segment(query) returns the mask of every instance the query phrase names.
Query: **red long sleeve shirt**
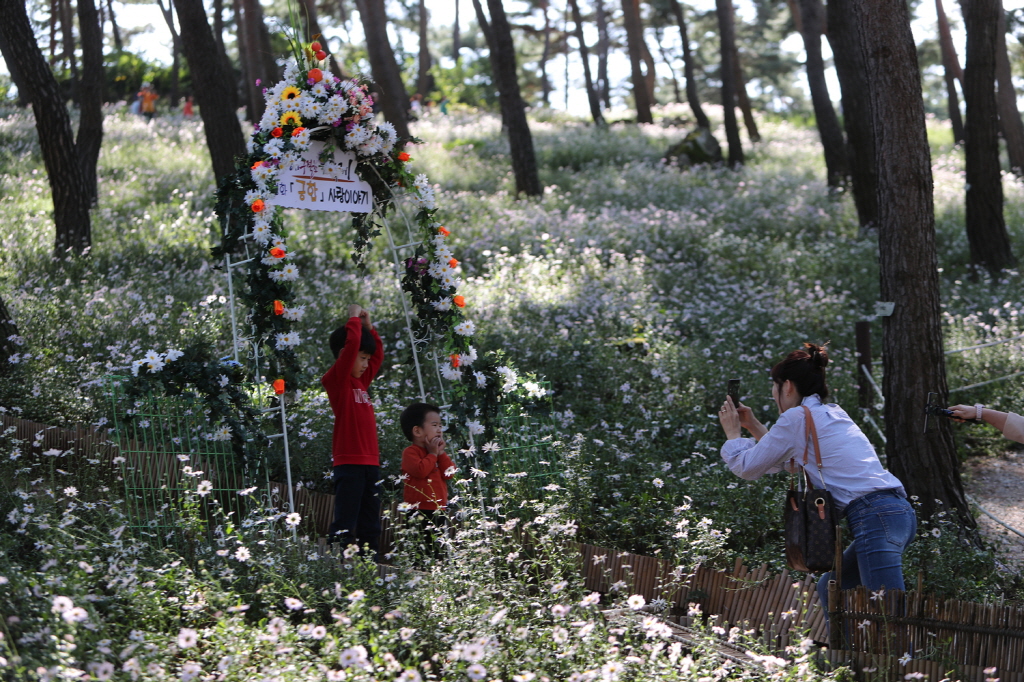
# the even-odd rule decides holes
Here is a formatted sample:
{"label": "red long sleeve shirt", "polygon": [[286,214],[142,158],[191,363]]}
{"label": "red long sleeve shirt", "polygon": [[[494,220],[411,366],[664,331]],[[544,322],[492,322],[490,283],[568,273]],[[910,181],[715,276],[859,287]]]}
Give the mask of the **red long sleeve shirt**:
{"label": "red long sleeve shirt", "polygon": [[404,483],[403,498],[406,503],[418,504],[418,509],[433,510],[446,507],[448,502],[448,491],[446,480],[452,476],[444,474],[453,464],[448,455],[442,452],[435,455],[429,454],[424,448],[411,444],[403,451],[401,469],[407,476]]}
{"label": "red long sleeve shirt", "polygon": [[377,344],[376,350],[369,360],[367,369],[360,378],[351,376],[351,370],[359,352],[362,332],[362,321],[357,317],[351,317],[346,324],[347,339],[335,362],[322,378],[322,384],[327,392],[335,419],[332,441],[333,465],[352,464],[379,466],[379,450],[374,410],[367,389],[375,377],[383,361],[383,344],[375,329],[372,332]]}

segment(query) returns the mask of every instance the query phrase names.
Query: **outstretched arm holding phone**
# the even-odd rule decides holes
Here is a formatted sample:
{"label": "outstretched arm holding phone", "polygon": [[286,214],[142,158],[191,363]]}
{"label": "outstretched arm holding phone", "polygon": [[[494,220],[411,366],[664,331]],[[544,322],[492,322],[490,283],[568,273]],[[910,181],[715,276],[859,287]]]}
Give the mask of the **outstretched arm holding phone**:
{"label": "outstretched arm holding phone", "polygon": [[1006,438],[1024,443],[1024,417],[1011,412],[1003,412],[987,408],[979,404],[974,405],[956,405],[948,408],[953,414],[953,418],[965,420],[976,419],[989,424],[1000,430]]}

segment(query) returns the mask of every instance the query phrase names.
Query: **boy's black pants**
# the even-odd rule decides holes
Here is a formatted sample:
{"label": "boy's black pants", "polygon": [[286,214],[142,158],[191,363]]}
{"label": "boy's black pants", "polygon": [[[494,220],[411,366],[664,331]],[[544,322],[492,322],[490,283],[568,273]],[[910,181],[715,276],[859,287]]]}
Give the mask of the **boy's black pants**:
{"label": "boy's black pants", "polygon": [[365,465],[345,464],[332,467],[335,498],[334,520],[330,528],[328,542],[340,542],[344,548],[351,544],[367,545],[376,560],[381,530],[380,515],[380,496],[378,486],[380,467],[375,465]]}

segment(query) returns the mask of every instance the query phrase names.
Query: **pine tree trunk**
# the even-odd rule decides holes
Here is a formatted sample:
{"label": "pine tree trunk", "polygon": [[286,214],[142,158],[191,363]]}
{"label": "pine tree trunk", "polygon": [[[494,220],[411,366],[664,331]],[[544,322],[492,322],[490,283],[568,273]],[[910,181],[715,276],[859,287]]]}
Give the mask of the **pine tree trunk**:
{"label": "pine tree trunk", "polygon": [[610,85],[608,73],[608,57],[610,42],[608,33],[607,16],[604,6],[604,0],[594,0],[595,11],[598,34],[597,52],[598,58],[597,87],[599,95],[606,109],[611,109],[610,94]]}
{"label": "pine tree trunk", "polygon": [[821,37],[824,30],[824,8],[820,0],[800,0],[797,13],[800,18],[800,24],[806,55],[806,69],[819,135],[822,142],[826,164],[828,184],[830,188],[838,188],[846,184],[848,173],[845,143],[842,131],[828,92],[821,49]]}
{"label": "pine tree trunk", "polygon": [[745,126],[749,137],[752,142],[759,142],[761,138],[753,115],[751,103],[746,88],[746,81],[737,49],[734,56],[734,61],[736,81],[737,104],[742,112]]}
{"label": "pine tree trunk", "polygon": [[255,79],[251,65],[251,56],[249,52],[249,46],[244,9],[242,5],[242,0],[232,0],[232,6],[235,22],[237,50],[238,50],[241,82],[240,92],[245,110],[245,118],[252,123],[257,122],[252,94],[251,84]]}
{"label": "pine tree trunk", "polygon": [[430,72],[432,65],[432,60],[429,48],[428,25],[428,14],[426,6],[426,0],[420,0],[419,9],[419,36],[418,59],[417,93],[421,95],[424,103],[434,89],[434,79]]}
{"label": "pine tree trunk", "polygon": [[495,50],[491,55],[492,66],[499,90],[499,94],[510,145],[510,152],[517,193],[524,193],[528,196],[538,196],[542,194],[532,139],[518,82],[515,50],[509,23],[501,0],[488,0],[488,5]]}
{"label": "pine tree trunk", "polygon": [[643,48],[641,46],[643,32],[639,10],[639,0],[622,0],[622,4],[627,41],[628,53],[631,66],[631,78],[638,123],[653,123],[649,87],[642,69]]}
{"label": "pine tree trunk", "polygon": [[97,202],[97,164],[103,137],[103,110],[105,78],[103,64],[103,35],[98,13],[93,0],[78,0],[79,23],[82,48],[82,60],[79,127],[76,144],[90,206],[95,206]]}
{"label": "pine tree trunk", "polygon": [[729,166],[736,167],[744,163],[744,156],[735,111],[736,93],[735,76],[736,72],[735,61],[736,56],[732,0],[716,0],[717,13],[720,32],[720,44],[721,62],[720,67],[721,95],[728,147]]}
{"label": "pine tree trunk", "polygon": [[551,43],[550,34],[551,30],[550,19],[548,12],[550,5],[546,2],[542,2],[541,6],[543,13],[544,22],[543,29],[543,47],[541,56],[539,62],[542,92],[542,102],[545,107],[550,107],[550,97],[551,87],[547,72],[547,64],[550,54]]}
{"label": "pine tree trunk", "polygon": [[4,61],[9,64],[14,62],[24,77],[36,122],[40,146],[51,190],[54,209],[55,239],[54,257],[64,258],[68,251],[81,254],[91,246],[91,227],[89,211],[89,197],[72,131],[70,119],[56,80],[42,53],[39,49],[22,0],[0,0],[0,29],[4,34]]}
{"label": "pine tree trunk", "polygon": [[962,145],[964,141],[964,127],[960,111],[955,82],[958,78],[963,85],[963,75],[954,46],[950,29],[941,0],[936,0],[936,8],[940,47],[943,63],[944,75],[947,91],[947,107],[955,142]]}
{"label": "pine tree trunk", "polygon": [[9,338],[13,336],[18,336],[18,330],[12,315],[10,314],[2,297],[0,297],[0,376],[6,374],[12,366],[8,359],[18,352],[18,345]]}
{"label": "pine tree trunk", "polygon": [[[29,89],[29,85],[26,81],[17,63],[7,59],[6,66],[13,82],[18,90],[17,106],[24,108],[30,106],[31,102],[28,96]],[[0,30],[0,53],[7,54],[12,50],[6,42],[6,34]]]}
{"label": "pine tree trunk", "polygon": [[656,67],[654,59],[648,47],[641,31],[640,38],[641,56],[644,66],[645,71],[644,75],[648,90],[649,100],[652,106],[657,105],[656,92]]}
{"label": "pine tree trunk", "polygon": [[77,104],[79,103],[80,76],[77,65],[76,44],[74,33],[74,18],[70,0],[59,0],[60,4],[63,51],[63,56],[67,63],[71,73],[70,86],[71,99]]}
{"label": "pine tree trunk", "polygon": [[682,45],[684,65],[684,73],[686,80],[686,86],[687,100],[698,126],[710,130],[710,122],[702,108],[695,76],[695,70],[690,46],[687,26],[682,6],[677,0],[672,0],[672,9],[677,21],[680,31]]}
{"label": "pine tree trunk", "polygon": [[113,0],[107,0],[107,5],[112,31],[113,40],[115,49],[118,53],[124,50],[119,28],[116,21],[116,17],[112,4]]}
{"label": "pine tree trunk", "polygon": [[370,63],[375,83],[382,98],[381,105],[385,118],[393,124],[400,139],[410,137],[407,114],[409,101],[387,32],[387,16],[383,0],[356,0],[366,38]]}
{"label": "pine tree trunk", "polygon": [[827,37],[833,52],[833,58],[841,88],[841,100],[844,125],[847,137],[847,155],[852,182],[854,200],[863,234],[873,230],[877,227],[879,218],[878,195],[878,170],[875,159],[875,132],[868,97],[867,67],[858,32],[859,27],[853,12],[853,4],[849,2],[827,2]]}
{"label": "pine tree trunk", "polygon": [[575,27],[575,35],[579,44],[579,49],[584,70],[585,83],[591,114],[596,125],[604,127],[606,123],[603,117],[598,93],[592,79],[590,67],[588,50],[584,36],[581,14],[578,4],[578,0],[568,0],[571,10]]}
{"label": "pine tree trunk", "polygon": [[961,0],[967,36],[967,50],[964,80],[964,95],[966,107],[965,144],[966,226],[972,264],[986,267],[994,275],[1015,264],[1003,214],[1003,198],[998,137],[999,123],[995,89],[998,18],[1002,11],[1000,0]]}
{"label": "pine tree trunk", "polygon": [[1000,126],[1007,148],[1011,171],[1019,176],[1024,175],[1024,123],[1017,108],[1017,93],[1013,84],[1012,75],[1006,44],[1006,14],[1000,7],[999,22],[996,38],[996,72],[998,88],[998,102]]}
{"label": "pine tree trunk", "polygon": [[236,157],[245,157],[246,147],[241,127],[233,103],[234,98],[227,95],[235,89],[233,78],[225,70],[206,16],[203,0],[176,0],[175,8],[181,29],[181,43],[189,68],[195,93],[194,98],[198,105],[211,158],[215,182],[234,171]]}
{"label": "pine tree trunk", "polygon": [[454,17],[452,37],[453,43],[453,58],[457,65],[460,60],[461,45],[460,12],[460,0],[453,0],[454,4]]}
{"label": "pine tree trunk", "polygon": [[922,408],[928,391],[936,391],[944,401],[947,394],[933,207],[933,184],[917,53],[910,26],[910,12],[905,0],[857,0],[852,6],[865,72],[868,105],[879,144],[877,152],[878,176],[880,293],[883,301],[895,302],[894,314],[883,318],[883,352],[886,447],[889,468],[902,482],[908,494],[918,496],[926,519],[938,508],[934,500],[942,500],[941,509],[959,512],[962,525],[976,526],[965,499],[949,420],[933,420],[935,427],[924,435]]}
{"label": "pine tree trunk", "polygon": [[682,93],[672,64],[672,60],[665,49],[663,42],[663,32],[661,28],[655,28],[654,32],[659,53],[664,63],[668,66],[671,77],[671,82],[673,89],[675,103],[680,104],[683,102]]}

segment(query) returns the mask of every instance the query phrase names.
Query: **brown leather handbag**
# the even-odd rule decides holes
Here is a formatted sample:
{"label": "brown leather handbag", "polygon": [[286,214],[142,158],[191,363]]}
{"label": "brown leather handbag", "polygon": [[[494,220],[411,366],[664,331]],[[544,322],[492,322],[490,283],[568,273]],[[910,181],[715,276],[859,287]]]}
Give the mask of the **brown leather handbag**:
{"label": "brown leather handbag", "polygon": [[[787,564],[791,570],[807,572],[823,572],[834,568],[839,517],[831,493],[826,489],[822,473],[822,462],[816,429],[809,407],[803,406],[805,414],[805,449],[803,461],[804,466],[802,480],[795,486],[795,459],[790,459],[789,469],[792,474],[786,498],[784,514]],[[816,463],[822,487],[814,489],[811,478],[806,469],[809,449],[812,441]]]}

